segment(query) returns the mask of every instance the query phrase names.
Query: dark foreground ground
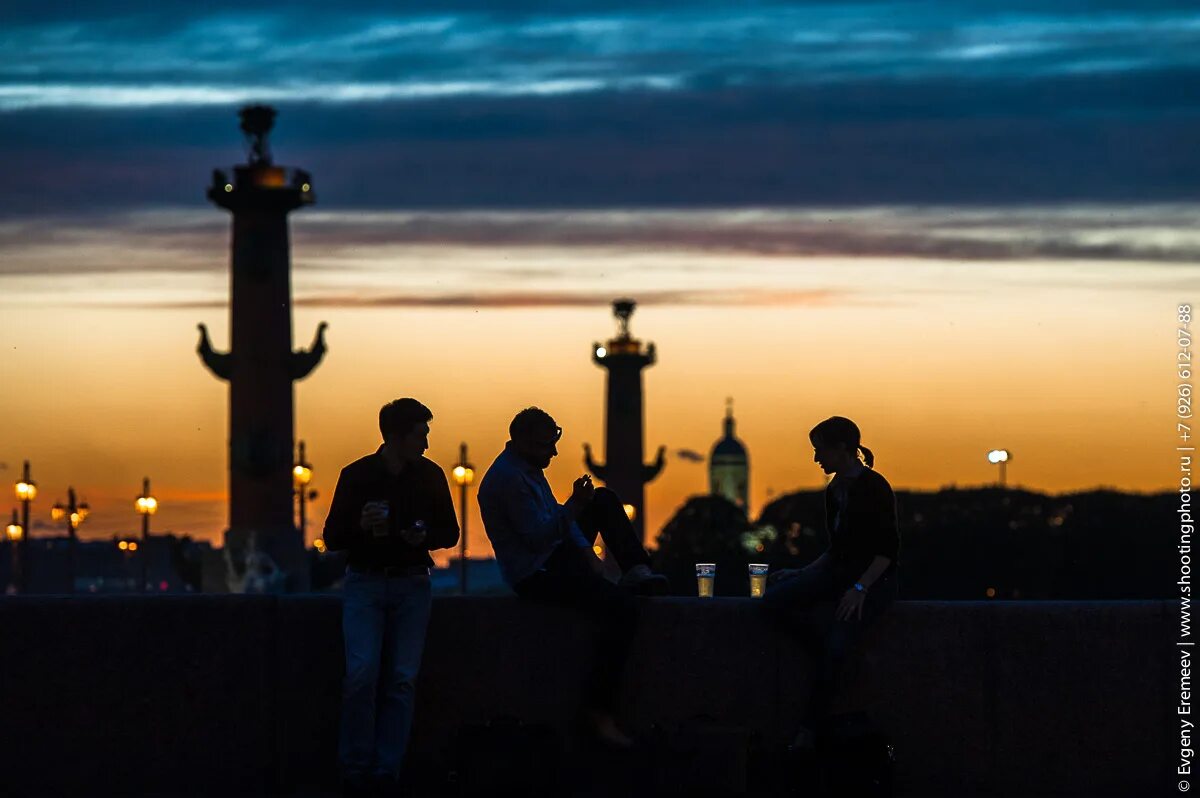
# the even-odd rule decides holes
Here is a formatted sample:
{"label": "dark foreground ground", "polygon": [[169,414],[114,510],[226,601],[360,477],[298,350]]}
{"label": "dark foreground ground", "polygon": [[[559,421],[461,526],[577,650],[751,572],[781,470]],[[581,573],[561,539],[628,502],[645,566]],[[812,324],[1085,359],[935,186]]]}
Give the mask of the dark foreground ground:
{"label": "dark foreground ground", "polygon": [[[336,748],[343,660],[339,596],[217,596],[11,597],[0,600],[0,796],[336,796]],[[1179,795],[1174,774],[1178,740],[1179,659],[1172,660],[1179,617],[1178,602],[901,601],[884,617],[850,667],[840,710],[865,710],[895,746],[895,795],[1008,798]],[[572,798],[684,795],[699,798],[729,782],[728,755],[675,745],[672,736],[699,719],[749,735],[746,796],[817,795],[801,767],[778,758],[794,734],[813,675],[810,655],[763,616],[760,604],[750,599],[647,598],[623,685],[622,721],[630,733],[650,743],[624,762],[579,747],[559,756],[540,750],[500,754],[463,741],[463,730],[509,718],[569,739],[595,641],[570,611],[522,604],[510,597],[437,598],[420,678],[410,757],[422,776],[421,796],[503,795],[498,762],[515,762],[515,772],[528,773],[560,760]],[[517,794],[551,797],[554,791],[544,786]]]}

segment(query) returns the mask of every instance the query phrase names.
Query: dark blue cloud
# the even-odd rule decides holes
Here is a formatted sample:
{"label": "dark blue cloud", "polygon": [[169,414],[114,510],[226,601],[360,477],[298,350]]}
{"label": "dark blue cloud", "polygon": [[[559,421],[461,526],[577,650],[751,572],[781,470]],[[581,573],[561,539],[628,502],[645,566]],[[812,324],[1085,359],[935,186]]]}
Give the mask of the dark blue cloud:
{"label": "dark blue cloud", "polygon": [[40,107],[173,107],[240,102],[255,94],[278,103],[393,101],[469,95],[555,95],[608,90],[701,90],[722,87],[790,86],[875,80],[989,79],[1200,68],[1200,12],[1188,7],[1110,6],[1081,13],[1075,4],[1029,7],[981,3],[951,6],[930,3],[828,4],[755,4],[726,7],[705,3],[676,3],[667,11],[637,4],[614,4],[403,7],[385,10],[373,5],[292,4],[258,9],[217,4],[182,8],[165,5],[143,13],[119,4],[104,16],[89,6],[89,18],[16,16],[0,33],[6,60],[0,67],[0,111]]}
{"label": "dark blue cloud", "polygon": [[282,111],[273,141],[280,160],[313,170],[322,202],[338,207],[683,205],[1194,198],[1200,166],[1192,144],[1200,127],[1200,11],[1184,3],[920,3],[680,4],[667,13],[653,3],[355,4],[349,8],[309,2],[253,8],[221,1],[203,4],[93,2],[70,11],[39,3],[6,4],[0,44],[11,57],[0,68],[0,143],[12,164],[0,200],[3,213],[160,204],[198,205],[209,170],[241,159],[235,112],[244,101],[270,101]]}

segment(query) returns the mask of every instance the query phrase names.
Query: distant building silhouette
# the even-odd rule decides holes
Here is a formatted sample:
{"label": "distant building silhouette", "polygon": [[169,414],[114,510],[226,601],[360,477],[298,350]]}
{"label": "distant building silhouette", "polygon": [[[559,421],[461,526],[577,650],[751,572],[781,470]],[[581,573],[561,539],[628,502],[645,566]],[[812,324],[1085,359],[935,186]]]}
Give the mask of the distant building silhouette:
{"label": "distant building silhouette", "polygon": [[[66,536],[34,538],[28,553],[37,566],[27,587],[29,594],[143,593],[143,565],[146,580],[144,593],[172,593],[199,592],[202,588],[203,561],[212,550],[210,543],[172,534],[151,535],[144,541],[139,532],[130,531],[107,540],[77,541],[73,554],[70,538]],[[0,579],[9,579],[11,563],[9,557],[0,557]]]}
{"label": "distant building silhouette", "polygon": [[[493,558],[467,558],[469,574],[468,582],[470,595],[480,596],[485,595],[509,595],[513,592],[503,581],[497,561]],[[444,567],[431,569],[431,587],[434,595],[459,595],[461,586],[460,577],[461,560],[457,557],[451,557]]]}
{"label": "distant building silhouette", "polygon": [[637,304],[631,299],[618,299],[613,302],[614,314],[619,323],[618,335],[603,344],[593,343],[592,361],[607,371],[607,385],[605,431],[605,461],[602,465],[594,460],[590,446],[585,443],[585,461],[587,468],[620,496],[622,501],[633,508],[632,522],[640,540],[644,541],[644,485],[657,477],[665,464],[665,447],[660,447],[654,463],[647,465],[643,463],[644,420],[642,370],[656,362],[655,344],[650,343],[645,346],[630,334],[629,321]]}
{"label": "distant building silhouette", "polygon": [[748,454],[745,446],[735,435],[735,421],[732,408],[732,399],[728,399],[724,424],[724,436],[714,444],[709,460],[710,494],[723,497],[746,513],[749,514],[749,496],[748,492],[749,474]]}
{"label": "distant building silhouette", "polygon": [[309,564],[301,533],[294,524],[292,474],[294,410],[293,382],[310,374],[324,356],[324,321],[319,327],[310,350],[292,350],[289,231],[287,213],[315,201],[310,177],[306,171],[273,165],[266,138],[274,122],[275,110],[261,105],[241,108],[241,127],[249,143],[248,163],[234,167],[233,179],[216,169],[207,196],[215,204],[232,213],[231,282],[231,352],[221,353],[214,351],[203,323],[198,353],[212,374],[230,383],[229,474],[230,497],[229,524],[224,541],[233,567],[227,583],[252,586],[265,583],[246,576],[246,564],[258,571],[265,557],[284,575],[277,583],[290,592],[309,588]]}

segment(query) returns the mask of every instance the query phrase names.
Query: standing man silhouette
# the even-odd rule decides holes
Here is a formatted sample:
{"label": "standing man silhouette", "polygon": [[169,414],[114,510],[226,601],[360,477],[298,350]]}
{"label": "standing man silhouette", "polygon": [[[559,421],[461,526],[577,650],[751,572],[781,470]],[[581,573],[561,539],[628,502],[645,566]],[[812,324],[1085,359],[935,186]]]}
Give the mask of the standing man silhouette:
{"label": "standing man silhouette", "polygon": [[369,789],[395,791],[410,733],[416,677],[419,669],[431,607],[430,550],[455,546],[459,531],[446,475],[438,465],[422,456],[428,448],[430,410],[413,398],[402,398],[385,405],[378,414],[383,443],[376,452],[347,465],[340,474],[323,531],[328,549],[349,551],[343,590],[343,629],[346,661],[338,758],[347,795],[366,794]]}

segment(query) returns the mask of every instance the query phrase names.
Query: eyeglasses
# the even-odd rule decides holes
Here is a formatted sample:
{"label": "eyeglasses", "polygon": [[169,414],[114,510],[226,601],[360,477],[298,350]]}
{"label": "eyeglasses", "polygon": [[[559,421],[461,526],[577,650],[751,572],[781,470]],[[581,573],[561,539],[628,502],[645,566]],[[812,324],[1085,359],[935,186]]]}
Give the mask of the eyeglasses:
{"label": "eyeglasses", "polygon": [[547,447],[552,446],[558,442],[562,438],[563,430],[560,426],[556,426],[553,438],[536,442],[538,445]]}

